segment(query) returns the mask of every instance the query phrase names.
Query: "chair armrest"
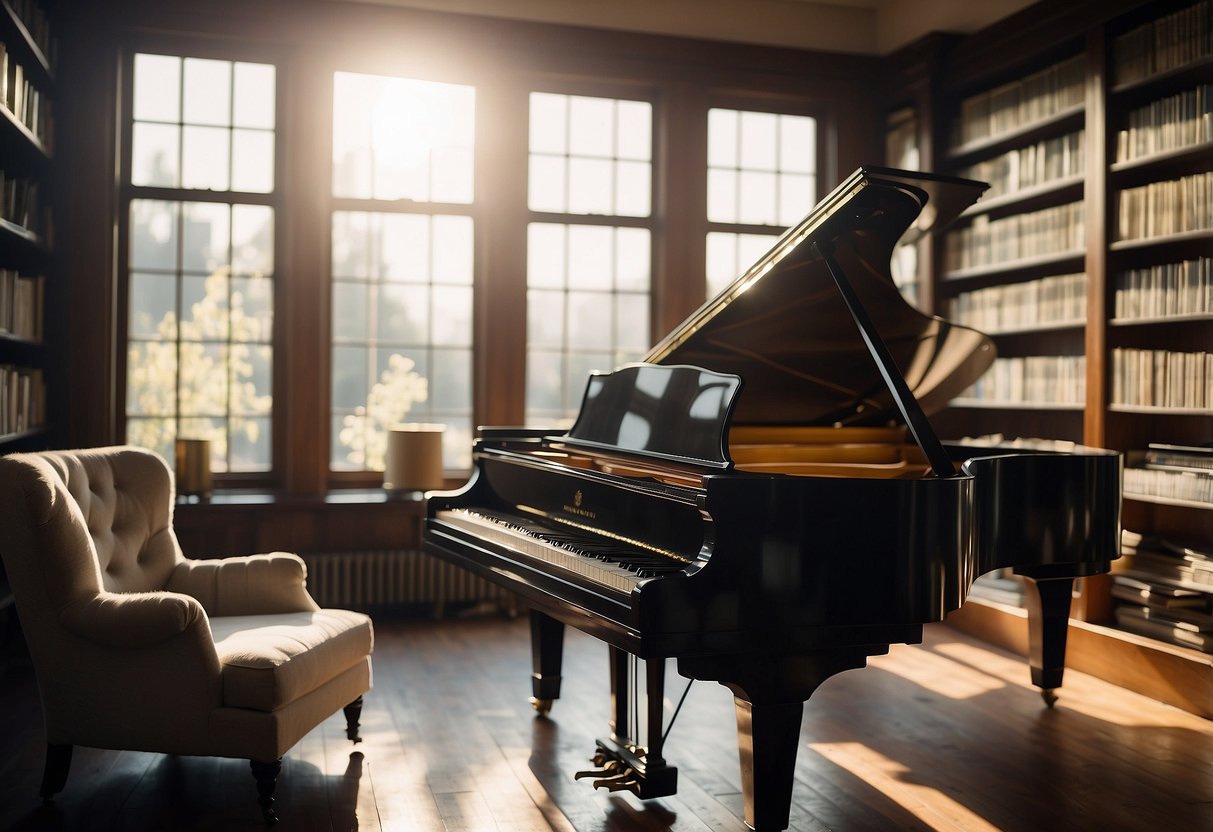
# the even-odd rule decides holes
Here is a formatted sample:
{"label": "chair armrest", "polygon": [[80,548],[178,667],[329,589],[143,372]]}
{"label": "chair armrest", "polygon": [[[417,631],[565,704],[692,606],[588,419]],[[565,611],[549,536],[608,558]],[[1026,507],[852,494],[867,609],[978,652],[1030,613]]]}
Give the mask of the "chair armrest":
{"label": "chair armrest", "polygon": [[306,589],[306,566],[301,558],[292,553],[275,552],[264,554],[208,560],[186,560],[178,564],[170,576],[166,589],[184,593],[198,599],[208,614],[215,616],[231,616],[313,611],[320,609]]}
{"label": "chair armrest", "polygon": [[183,594],[167,592],[133,593],[114,593],[104,592],[67,605],[60,612],[60,623],[74,635],[89,642],[109,647],[144,648],[173,638],[197,626],[210,628],[205,611],[196,599]]}

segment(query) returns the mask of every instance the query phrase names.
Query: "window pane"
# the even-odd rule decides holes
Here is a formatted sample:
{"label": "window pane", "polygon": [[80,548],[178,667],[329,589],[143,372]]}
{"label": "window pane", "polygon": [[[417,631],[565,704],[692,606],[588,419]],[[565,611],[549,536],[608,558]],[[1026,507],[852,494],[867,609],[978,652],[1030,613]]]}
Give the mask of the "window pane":
{"label": "window pane", "polygon": [[128,345],[127,358],[128,371],[127,384],[127,414],[132,415],[170,416],[176,412],[175,398],[177,366],[177,350],[172,342],[145,342],[131,340]]}
{"label": "window pane", "polygon": [[805,117],[785,117],[780,118],[780,169],[787,172],[809,174],[816,172],[816,123],[814,119]]}
{"label": "window pane", "polygon": [[609,227],[591,226],[570,226],[568,231],[569,235],[569,270],[567,281],[570,286],[581,289],[610,289],[613,284],[613,247],[615,230]]}
{"label": "window pane", "polygon": [[369,288],[367,284],[344,281],[333,285],[332,298],[332,336],[335,341],[359,341],[369,329]]}
{"label": "window pane", "polygon": [[528,285],[534,287],[556,287],[563,286],[565,282],[565,248],[566,226],[554,224],[535,223],[528,226],[528,252],[527,256],[528,268]]}
{"label": "window pane", "polygon": [[174,269],[177,264],[178,203],[149,200],[132,200],[130,211],[130,235],[131,267],[138,269]]}
{"label": "window pane", "polygon": [[180,119],[180,97],[181,61],[179,57],[145,54],[135,54],[134,62],[133,116],[137,120],[163,121],[177,123]]}
{"label": "window pane", "polygon": [[652,127],[651,122],[652,106],[646,102],[618,101],[617,106],[618,120],[616,142],[618,158],[649,161],[651,158],[651,143]]}
{"label": "window pane", "polygon": [[614,102],[608,99],[574,96],[569,99],[569,151],[572,156],[586,156],[609,157],[613,155],[614,119]]}
{"label": "window pane", "polygon": [[185,126],[183,130],[182,167],[182,187],[225,191],[229,188],[230,154],[230,131],[220,128]]}
{"label": "window pane", "polygon": [[743,168],[773,171],[776,167],[777,145],[777,125],[776,116],[766,113],[742,112],[740,124],[740,157]]}
{"label": "window pane", "polygon": [[272,335],[273,309],[273,284],[270,279],[263,277],[235,277],[231,279],[232,291],[231,303],[234,311],[232,323],[233,339],[254,342],[269,343]]}
{"label": "window pane", "polygon": [[631,162],[620,162],[617,166],[617,195],[616,213],[621,216],[630,216],[641,217],[648,216],[651,212],[650,196],[651,192],[651,169],[649,163]]}
{"label": "window pane", "polygon": [[257,128],[272,130],[275,126],[275,80],[274,67],[268,65],[244,63],[235,63],[234,68],[234,93],[233,124],[238,127]]}
{"label": "window pane", "polygon": [[232,269],[235,274],[272,275],[274,258],[274,216],[272,208],[265,206],[237,204],[232,206],[231,220],[232,224]]}
{"label": "window pane", "polygon": [[182,268],[187,271],[200,272],[209,272],[229,264],[230,238],[230,208],[227,204],[209,203],[183,203],[183,223]]}
{"label": "window pane", "polygon": [[432,278],[434,282],[468,285],[472,283],[473,269],[473,222],[471,217],[438,215],[433,218],[432,243],[434,264]]}
{"label": "window pane", "polygon": [[268,131],[236,129],[232,135],[232,189],[253,193],[267,193],[273,190],[274,172],[274,134]]}
{"label": "window pane", "polygon": [[710,168],[737,168],[739,163],[737,146],[739,113],[733,110],[711,109],[708,115],[708,156]]}
{"label": "window pane", "polygon": [[567,122],[568,96],[539,93],[532,93],[530,100],[530,117],[529,146],[532,154],[565,154],[567,149]]}
{"label": "window pane", "polygon": [[137,273],[130,274],[128,335],[133,338],[171,339],[176,337],[176,312],[177,290],[175,277],[170,275]]}
{"label": "window pane", "polygon": [[226,340],[228,335],[229,285],[227,273],[217,271],[206,277],[185,275],[181,278],[182,288],[182,305],[180,330],[182,339],[197,340]]}
{"label": "window pane", "polygon": [[573,158],[569,160],[569,212],[584,214],[614,214],[612,173],[614,166],[611,162],[597,159]]}
{"label": "window pane", "polygon": [[131,169],[132,184],[149,186],[176,187],[179,183],[180,165],[179,152],[180,128],[174,125],[142,123],[133,126]]}
{"label": "window pane", "polygon": [[737,221],[738,201],[738,173],[732,170],[709,169],[708,174],[708,221],[730,223]]}
{"label": "window pane", "polygon": [[530,209],[535,211],[564,212],[566,208],[567,185],[566,178],[567,159],[555,157],[532,155],[530,159],[528,200]]}
{"label": "window pane", "polygon": [[616,230],[615,241],[615,285],[618,290],[648,292],[650,288],[651,268],[650,233],[645,229],[621,228]]}
{"label": "window pane", "polygon": [[204,125],[231,125],[231,62],[188,58],[184,62],[184,122],[188,124]]}
{"label": "window pane", "polygon": [[334,74],[333,194],[340,197],[394,199],[472,203],[475,92],[473,87],[412,79],[338,72]]}
{"label": "window pane", "polygon": [[778,219],[776,193],[776,176],[770,173],[749,171],[741,173],[739,193],[739,221],[743,223],[772,225],[776,224]]}

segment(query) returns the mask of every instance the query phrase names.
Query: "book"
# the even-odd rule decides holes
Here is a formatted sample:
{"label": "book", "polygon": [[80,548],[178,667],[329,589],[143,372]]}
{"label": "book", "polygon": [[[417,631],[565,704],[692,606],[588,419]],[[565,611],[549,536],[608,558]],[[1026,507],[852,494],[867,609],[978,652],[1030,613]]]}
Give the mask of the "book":
{"label": "book", "polygon": [[1188,609],[1209,610],[1213,595],[1197,590],[1165,585],[1141,580],[1125,575],[1114,575],[1111,593],[1113,598],[1140,605],[1160,609]]}
{"label": "book", "polygon": [[1119,626],[1128,631],[1160,639],[1177,645],[1195,648],[1204,652],[1213,652],[1213,634],[1203,632],[1149,615],[1148,609],[1123,605],[1115,608],[1114,615]]}

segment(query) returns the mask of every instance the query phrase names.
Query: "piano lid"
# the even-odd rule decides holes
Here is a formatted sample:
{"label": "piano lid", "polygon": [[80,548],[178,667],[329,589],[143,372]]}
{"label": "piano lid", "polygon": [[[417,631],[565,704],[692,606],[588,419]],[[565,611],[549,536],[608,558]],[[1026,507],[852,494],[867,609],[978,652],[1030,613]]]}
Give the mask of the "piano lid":
{"label": "piano lid", "polygon": [[923,313],[908,304],[891,280],[890,262],[896,243],[949,223],[989,186],[976,181],[894,169],[867,167],[858,169],[825,198],[802,222],[785,233],[766,255],[653,348],[644,360],[651,363],[692,365],[741,376],[746,385],[735,406],[733,424],[878,425],[905,421],[817,246],[833,244],[833,254],[921,409],[928,414],[941,408],[983,374],[996,357],[993,343],[984,334]]}

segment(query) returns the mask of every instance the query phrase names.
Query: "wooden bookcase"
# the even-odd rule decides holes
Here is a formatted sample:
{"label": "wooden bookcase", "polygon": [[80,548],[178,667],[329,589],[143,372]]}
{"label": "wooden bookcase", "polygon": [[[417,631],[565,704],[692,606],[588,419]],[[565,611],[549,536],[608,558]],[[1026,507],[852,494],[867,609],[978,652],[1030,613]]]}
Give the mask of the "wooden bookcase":
{"label": "wooden bookcase", "polygon": [[[1213,244],[1213,1],[1039,4],[981,33],[919,45],[893,60],[901,81],[888,103],[890,113],[912,107],[920,122],[919,151],[922,168],[992,182],[993,189],[936,242],[919,274],[929,311],[992,334],[1001,359],[980,384],[933,420],[942,436],[1044,437],[1121,450],[1133,466],[1150,443],[1197,445],[1213,441],[1213,403],[1205,376],[1213,373],[1213,286],[1208,281]],[[1071,665],[1213,717],[1213,655],[1124,631],[1116,625],[1111,578],[1083,580],[1073,612]],[[1122,507],[1124,529],[1213,549],[1213,504],[1134,494],[1127,488]],[[955,623],[1018,650],[1025,646],[1023,612],[995,603],[977,603],[962,609]],[[1168,393],[1128,373],[1127,362],[1166,364],[1162,353],[1180,353]],[[1168,274],[1200,275],[1207,275],[1157,299]]]}
{"label": "wooden bookcase", "polygon": [[0,0],[0,453],[39,445],[49,430],[46,387],[52,371],[48,340],[45,295],[53,292],[50,248],[53,235],[48,199],[50,190],[53,81],[49,27],[40,6],[34,3]]}
{"label": "wooden bookcase", "polygon": [[[43,447],[51,443],[51,421],[48,415],[48,388],[56,374],[56,358],[46,345],[55,335],[55,321],[45,314],[47,296],[54,294],[51,246],[53,235],[49,204],[52,168],[52,137],[51,104],[54,83],[49,22],[41,6],[31,0],[0,0],[0,454]],[[12,602],[7,580],[0,566],[0,616]]]}

